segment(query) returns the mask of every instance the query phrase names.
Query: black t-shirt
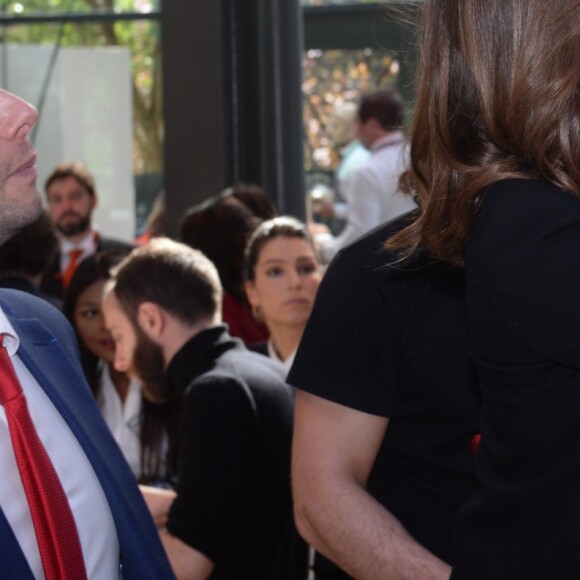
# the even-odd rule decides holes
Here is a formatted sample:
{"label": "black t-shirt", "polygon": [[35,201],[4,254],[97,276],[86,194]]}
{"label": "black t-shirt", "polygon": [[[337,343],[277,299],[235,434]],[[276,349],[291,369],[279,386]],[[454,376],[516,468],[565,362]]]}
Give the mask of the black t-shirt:
{"label": "black t-shirt", "polygon": [[501,181],[490,188],[483,197],[482,207],[466,245],[467,298],[471,348],[477,364],[484,398],[481,427],[482,440],[476,459],[476,469],[481,488],[460,515],[457,537],[457,561],[452,578],[466,580],[538,580],[543,579],[574,580],[580,577],[580,385],[580,199],[545,182],[519,179]]}
{"label": "black t-shirt", "polygon": [[410,217],[404,216],[376,230],[341,252],[330,265],[319,290],[314,308],[287,381],[298,388],[354,409],[391,419],[367,486],[368,491],[398,519],[418,542],[447,562],[453,562],[452,531],[457,511],[475,488],[470,443],[477,429],[479,403],[473,367],[467,352],[463,273],[456,269],[431,263],[421,254],[401,265],[391,266],[394,256],[382,250],[382,243]]}
{"label": "black t-shirt", "polygon": [[297,536],[293,522],[290,483],[290,452],[293,415],[293,391],[284,381],[284,369],[266,357],[247,351],[239,340],[231,338],[222,325],[201,332],[184,345],[170,363],[167,374],[170,387],[183,394],[183,421],[178,471],[177,497],[170,510],[167,528],[174,535],[211,559],[215,566],[212,578],[238,579],[304,578],[306,547]]}

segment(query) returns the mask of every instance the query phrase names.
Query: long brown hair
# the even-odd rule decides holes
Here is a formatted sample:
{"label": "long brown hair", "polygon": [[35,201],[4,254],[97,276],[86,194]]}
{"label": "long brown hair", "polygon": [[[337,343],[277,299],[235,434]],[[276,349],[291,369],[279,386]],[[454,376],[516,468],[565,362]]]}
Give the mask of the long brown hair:
{"label": "long brown hair", "polygon": [[418,220],[391,239],[387,245],[408,255],[421,244],[435,257],[462,266],[464,241],[477,214],[479,197],[486,187],[497,181],[511,177],[543,179],[580,197],[580,0],[426,0],[424,6],[419,77],[415,114],[411,129],[411,166],[401,179],[402,188],[417,195],[421,210]]}

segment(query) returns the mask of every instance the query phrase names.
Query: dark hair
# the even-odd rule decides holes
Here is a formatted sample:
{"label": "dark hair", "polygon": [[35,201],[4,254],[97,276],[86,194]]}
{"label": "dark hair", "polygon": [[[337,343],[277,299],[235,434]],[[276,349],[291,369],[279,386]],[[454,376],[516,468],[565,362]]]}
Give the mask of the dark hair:
{"label": "dark hair", "polygon": [[95,181],[93,175],[88,170],[83,163],[78,161],[76,162],[65,162],[58,165],[45,181],[45,191],[47,191],[50,186],[55,180],[64,179],[70,177],[74,177],[80,184],[84,186],[89,194],[94,197],[96,189],[95,188]]}
{"label": "dark hair", "polygon": [[277,208],[267,194],[265,189],[258,185],[250,183],[238,182],[223,191],[222,194],[224,197],[230,195],[245,205],[254,215],[262,220],[268,220],[278,216]]}
{"label": "dark hair", "polygon": [[548,4],[543,0],[471,0],[426,0],[424,5],[421,60],[415,114],[411,130],[411,165],[401,181],[404,190],[418,195],[421,211],[418,220],[389,241],[388,246],[410,254],[421,244],[434,256],[458,265],[462,265],[464,243],[478,211],[480,194],[490,185],[506,178],[542,179],[580,196],[580,57],[580,0],[553,0]]}
{"label": "dark hair", "polygon": [[230,196],[224,197],[217,196],[189,210],[181,226],[181,238],[184,243],[203,252],[215,265],[218,271],[224,290],[239,301],[245,302],[243,286],[244,252],[247,242],[261,220],[255,216],[244,204]]}
{"label": "dark hair", "polygon": [[157,304],[186,324],[193,325],[205,319],[212,318],[221,308],[222,289],[216,268],[204,254],[184,244],[160,237],[152,239],[149,243],[132,251],[112,272],[115,295],[130,320],[137,326],[137,313],[140,304],[147,301]]}
{"label": "dark hair", "polygon": [[[110,251],[104,251],[99,253],[87,256],[76,268],[64,295],[63,306],[63,312],[71,323],[76,333],[76,327],[74,314],[79,297],[86,289],[97,281],[111,279],[110,271],[128,252]],[[81,363],[91,389],[96,399],[98,394],[99,384],[98,366],[99,358],[86,347],[81,339],[77,336],[81,357]]]}
{"label": "dark hair", "polygon": [[19,274],[31,277],[43,274],[52,261],[58,249],[58,241],[50,217],[43,211],[38,219],[25,227],[0,246],[0,271],[1,275],[12,274]]}
{"label": "dark hair", "polygon": [[358,109],[358,119],[363,123],[372,118],[376,119],[385,131],[391,131],[401,129],[403,125],[404,113],[403,101],[400,95],[394,91],[388,90],[377,90],[366,94],[361,97]]}
{"label": "dark hair", "polygon": [[312,238],[305,225],[295,218],[288,216],[281,216],[262,223],[256,230],[250,239],[246,248],[245,257],[245,280],[254,282],[256,266],[263,247],[270,241],[280,237],[305,239],[312,248],[316,258],[318,259],[316,248]]}
{"label": "dark hair", "polygon": [[[162,479],[170,479],[175,472],[176,458],[172,452],[176,447],[178,424],[176,420],[180,412],[174,403],[160,404],[153,403],[141,396],[140,434],[140,454],[142,473],[140,483],[157,482]],[[64,298],[63,311],[75,329],[74,313],[78,299],[84,290],[99,280],[110,280],[112,269],[127,255],[128,251],[110,250],[88,256],[77,267],[66,290]],[[99,358],[86,347],[78,337],[82,366],[95,399],[98,397],[100,386],[98,368]],[[164,443],[166,433],[169,438],[170,454],[166,462]]]}

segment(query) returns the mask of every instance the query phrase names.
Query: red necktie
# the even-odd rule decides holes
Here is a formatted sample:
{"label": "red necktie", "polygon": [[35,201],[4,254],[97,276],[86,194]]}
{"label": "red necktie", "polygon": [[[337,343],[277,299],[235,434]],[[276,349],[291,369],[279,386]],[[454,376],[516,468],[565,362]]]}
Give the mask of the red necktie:
{"label": "red necktie", "polygon": [[65,493],[52,463],[37,433],[29,413],[26,400],[7,351],[3,344],[3,335],[0,335],[0,403],[5,409],[9,429],[15,457],[31,514],[46,580],[86,580],[86,574],[82,552],[75,522]]}
{"label": "red necktie", "polygon": [[78,264],[80,257],[84,251],[76,249],[78,250],[72,250],[68,252],[70,258],[68,266],[63,276],[63,287],[66,289],[68,286],[76,268]]}

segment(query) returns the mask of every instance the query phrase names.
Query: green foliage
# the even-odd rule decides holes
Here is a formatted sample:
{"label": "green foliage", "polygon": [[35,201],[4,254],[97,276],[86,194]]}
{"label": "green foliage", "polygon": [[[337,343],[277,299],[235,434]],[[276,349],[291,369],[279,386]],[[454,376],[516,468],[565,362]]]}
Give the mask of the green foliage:
{"label": "green foliage", "polygon": [[338,147],[332,141],[328,128],[328,122],[335,106],[345,102],[356,102],[362,93],[381,87],[387,88],[396,86],[397,78],[398,64],[388,52],[368,49],[359,50],[310,50],[303,56],[303,84],[304,106],[303,110],[306,135],[305,148],[305,164],[307,173],[334,171],[340,160]]}
{"label": "green foliage", "polygon": [[[121,46],[130,48],[133,92],[134,159],[134,173],[155,173],[163,170],[163,133],[160,36],[158,22],[150,20],[120,21],[104,20],[90,23],[76,22],[17,25],[4,28],[4,38],[8,43],[25,44],[54,45],[58,42],[64,47],[94,47]],[[21,0],[17,2],[4,3],[3,12],[10,15],[17,13],[24,15],[61,13],[125,12],[158,7],[159,0],[152,2],[148,0],[47,0]],[[22,5],[22,11],[15,6]]]}

